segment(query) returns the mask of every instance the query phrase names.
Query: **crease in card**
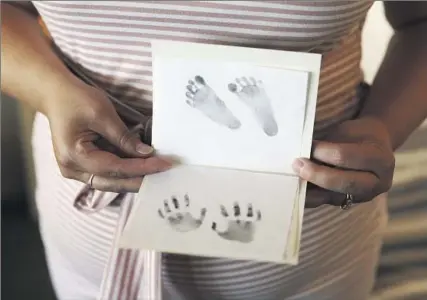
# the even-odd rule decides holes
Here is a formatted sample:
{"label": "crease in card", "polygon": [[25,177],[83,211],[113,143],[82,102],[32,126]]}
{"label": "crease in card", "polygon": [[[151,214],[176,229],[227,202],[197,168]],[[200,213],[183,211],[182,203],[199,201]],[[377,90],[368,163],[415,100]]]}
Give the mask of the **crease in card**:
{"label": "crease in card", "polygon": [[152,45],[153,63],[153,123],[152,142],[157,154],[174,157],[178,164],[170,170],[146,176],[138,194],[138,201],[125,228],[120,242],[122,247],[201,256],[222,257],[297,264],[304,208],[306,185],[293,171],[292,164],[297,157],[310,157],[321,58],[319,54],[166,41],[154,41]]}

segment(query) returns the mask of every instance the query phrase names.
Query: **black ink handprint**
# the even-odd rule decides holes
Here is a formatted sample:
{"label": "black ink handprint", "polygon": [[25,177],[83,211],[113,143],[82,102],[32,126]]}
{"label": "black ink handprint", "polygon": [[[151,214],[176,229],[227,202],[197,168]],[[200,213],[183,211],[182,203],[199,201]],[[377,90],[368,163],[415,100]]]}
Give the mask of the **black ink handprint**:
{"label": "black ink handprint", "polygon": [[222,204],[220,207],[221,211],[221,215],[227,220],[227,229],[224,231],[219,231],[217,228],[217,223],[215,222],[212,223],[212,229],[221,237],[228,240],[237,241],[243,243],[248,243],[252,242],[256,228],[256,222],[261,221],[261,212],[257,209],[255,213],[251,204],[247,204],[247,211],[242,214],[241,208],[238,203],[235,203],[233,207],[234,212],[233,216],[229,214],[226,209]]}
{"label": "black ink handprint", "polygon": [[177,231],[182,232],[186,232],[194,230],[200,227],[204,220],[206,213],[206,209],[202,208],[200,211],[200,216],[196,217],[189,211],[190,205],[190,199],[188,195],[184,195],[184,203],[173,196],[169,199],[164,201],[163,208],[158,209],[159,216],[167,221],[172,228]]}

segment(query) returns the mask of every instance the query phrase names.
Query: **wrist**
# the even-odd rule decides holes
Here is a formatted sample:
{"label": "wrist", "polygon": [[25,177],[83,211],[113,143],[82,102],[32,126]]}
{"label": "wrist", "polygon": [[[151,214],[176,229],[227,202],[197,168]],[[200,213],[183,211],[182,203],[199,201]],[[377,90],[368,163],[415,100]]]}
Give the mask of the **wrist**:
{"label": "wrist", "polygon": [[40,101],[38,106],[38,110],[45,115],[48,116],[51,111],[56,109],[56,107],[61,106],[61,102],[66,101],[70,101],[71,98],[79,98],[82,90],[86,90],[88,87],[85,83],[75,76],[67,68],[66,71],[59,71],[57,70],[52,72],[51,75],[46,78],[46,85],[41,88],[44,91],[40,98]]}

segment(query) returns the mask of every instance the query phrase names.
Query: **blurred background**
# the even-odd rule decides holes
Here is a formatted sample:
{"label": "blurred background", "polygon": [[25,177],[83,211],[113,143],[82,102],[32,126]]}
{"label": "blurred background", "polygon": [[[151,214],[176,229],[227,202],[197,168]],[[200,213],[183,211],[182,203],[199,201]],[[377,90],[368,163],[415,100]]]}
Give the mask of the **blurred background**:
{"label": "blurred background", "polygon": [[[1,94],[1,201],[2,207],[1,248],[1,298],[7,300],[36,299],[55,300],[50,283],[37,224],[37,216],[33,204],[34,177],[32,172],[31,143],[31,127],[33,112]],[[384,244],[377,282],[371,299],[398,300],[427,300],[427,122],[424,123],[397,153],[397,161],[395,178],[389,201],[390,221]],[[383,7],[381,2],[376,2],[369,13],[363,37],[364,51],[362,65],[368,82],[372,81],[392,33],[383,15]]]}

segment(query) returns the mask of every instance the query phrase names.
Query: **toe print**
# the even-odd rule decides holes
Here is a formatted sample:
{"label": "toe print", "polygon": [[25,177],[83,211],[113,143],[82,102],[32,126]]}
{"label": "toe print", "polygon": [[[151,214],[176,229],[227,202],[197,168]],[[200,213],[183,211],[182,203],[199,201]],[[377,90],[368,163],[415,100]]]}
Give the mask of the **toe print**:
{"label": "toe print", "polygon": [[218,97],[213,89],[208,85],[203,77],[199,75],[196,75],[193,80],[189,80],[187,85],[185,94],[186,96],[186,102],[189,106],[198,110],[211,120],[220,125],[225,126],[231,129],[236,129],[240,128],[241,124],[240,122],[227,107],[223,101]]}
{"label": "toe print", "polygon": [[186,195],[180,200],[174,196],[170,197],[170,199],[165,199],[163,202],[163,207],[159,208],[158,211],[159,217],[166,220],[171,227],[175,230],[179,232],[186,232],[194,230],[200,227],[204,220],[206,213],[206,208],[201,208],[199,216],[195,217],[190,211],[190,199],[188,195]]}
{"label": "toe print", "polygon": [[228,240],[235,241],[243,243],[249,243],[253,241],[254,236],[256,228],[256,222],[261,221],[261,212],[258,210],[254,211],[252,204],[248,204],[244,209],[237,203],[234,203],[232,208],[233,214],[229,214],[225,206],[221,205],[220,210],[222,216],[227,222],[227,226],[225,231],[220,231],[216,222],[213,222],[211,227],[220,237]]}
{"label": "toe print", "polygon": [[234,93],[238,98],[250,108],[251,108],[258,122],[261,126],[265,134],[269,136],[273,136],[277,135],[278,131],[278,127],[273,112],[271,105],[270,100],[263,86],[262,82],[252,77],[243,77],[239,78],[235,78],[235,82],[228,84],[228,88],[230,92]]}

